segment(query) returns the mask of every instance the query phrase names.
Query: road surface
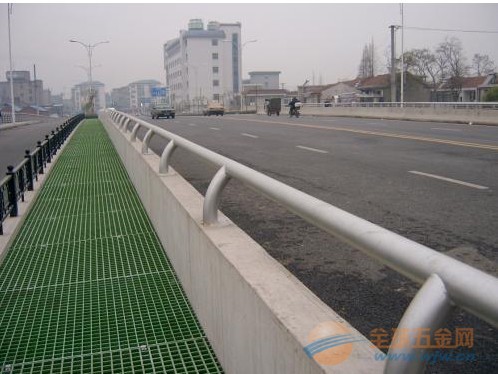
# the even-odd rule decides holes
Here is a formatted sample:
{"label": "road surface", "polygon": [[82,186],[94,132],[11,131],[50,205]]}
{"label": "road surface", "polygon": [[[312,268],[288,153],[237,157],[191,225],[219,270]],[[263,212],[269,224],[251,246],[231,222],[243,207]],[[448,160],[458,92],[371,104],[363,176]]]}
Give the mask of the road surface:
{"label": "road surface", "polygon": [[[498,267],[498,127],[492,127],[437,123],[343,118],[300,118],[227,115],[223,117],[181,117],[149,121],[347,211],[497,276]],[[366,335],[374,328],[395,328],[418,286],[352,248],[339,242],[273,203],[262,198],[235,181],[231,181],[223,194],[221,209],[324,301]],[[498,371],[498,346],[495,329],[458,310],[447,326],[475,327],[475,349],[477,362],[461,365],[457,363],[430,365],[429,372],[451,372],[462,368],[471,373]],[[173,166],[203,194],[215,169],[180,150],[173,155]],[[159,153],[165,143],[153,138],[152,149]]]}

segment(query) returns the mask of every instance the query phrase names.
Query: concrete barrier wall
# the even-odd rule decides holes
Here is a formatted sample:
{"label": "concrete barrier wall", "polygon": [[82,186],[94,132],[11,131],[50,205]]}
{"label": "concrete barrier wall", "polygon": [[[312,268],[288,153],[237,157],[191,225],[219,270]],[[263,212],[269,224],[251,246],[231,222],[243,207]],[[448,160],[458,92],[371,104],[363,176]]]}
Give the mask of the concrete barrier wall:
{"label": "concrete barrier wall", "polygon": [[[221,226],[207,226],[202,224],[202,210],[203,198],[193,187],[174,171],[167,175],[157,175],[159,158],[156,154],[141,155],[141,142],[129,143],[129,133],[123,134],[104,113],[101,118],[132,180],[189,299],[226,373],[283,373],[287,374],[328,373],[375,373],[383,371],[384,363],[375,359],[375,354],[381,353],[372,344],[344,321],[275,260],[260,246],[220,212]],[[361,340],[352,344],[352,353],[334,352],[348,358],[336,365],[321,365],[306,355],[302,348],[311,342],[307,340],[310,332],[320,324],[329,321],[338,323]]]}
{"label": "concrete barrier wall", "polygon": [[303,115],[330,116],[344,116],[391,119],[425,121],[448,122],[481,124],[490,125],[498,125],[498,110],[487,109],[462,109],[464,108],[455,109],[447,107],[423,108],[410,108],[352,107],[303,107],[301,111]]}

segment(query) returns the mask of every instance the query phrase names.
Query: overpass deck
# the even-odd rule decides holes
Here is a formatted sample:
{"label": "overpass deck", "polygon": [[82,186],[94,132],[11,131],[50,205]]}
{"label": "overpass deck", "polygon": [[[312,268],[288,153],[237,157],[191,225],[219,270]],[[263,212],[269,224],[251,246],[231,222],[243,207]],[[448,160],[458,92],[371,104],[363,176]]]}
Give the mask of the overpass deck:
{"label": "overpass deck", "polygon": [[187,373],[218,373],[222,370],[167,258],[120,160],[99,120],[87,120],[81,124],[60,156],[10,249],[0,268],[0,372],[72,373],[77,372],[127,373],[136,372]]}

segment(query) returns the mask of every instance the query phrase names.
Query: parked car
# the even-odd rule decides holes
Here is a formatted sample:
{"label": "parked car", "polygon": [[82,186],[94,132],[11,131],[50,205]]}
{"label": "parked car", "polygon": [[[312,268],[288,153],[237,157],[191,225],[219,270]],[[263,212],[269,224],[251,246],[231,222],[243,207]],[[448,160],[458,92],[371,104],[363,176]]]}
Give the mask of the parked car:
{"label": "parked car", "polygon": [[223,116],[225,111],[224,109],[224,105],[222,103],[216,102],[209,102],[207,108],[203,110],[203,114],[206,116],[216,115],[218,116],[219,115]]}
{"label": "parked car", "polygon": [[152,105],[150,110],[152,119],[163,117],[170,118],[175,118],[175,112],[174,108],[166,104],[154,104],[156,105]]}

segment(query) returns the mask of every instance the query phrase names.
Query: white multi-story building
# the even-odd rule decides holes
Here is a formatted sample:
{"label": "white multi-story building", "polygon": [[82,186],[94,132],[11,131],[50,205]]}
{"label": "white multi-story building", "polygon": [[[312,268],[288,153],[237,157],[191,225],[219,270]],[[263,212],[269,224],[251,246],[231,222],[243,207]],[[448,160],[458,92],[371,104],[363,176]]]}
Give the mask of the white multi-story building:
{"label": "white multi-story building", "polygon": [[135,111],[140,110],[145,107],[148,107],[152,100],[152,96],[153,88],[160,86],[160,82],[155,80],[140,80],[129,84],[130,104],[130,108]]}
{"label": "white multi-story building", "polygon": [[164,46],[164,65],[172,102],[178,109],[189,110],[198,108],[210,101],[216,101],[223,102],[226,107],[240,107],[241,79],[241,23],[229,23],[209,22],[206,29],[201,19],[194,19],[189,21],[188,30],[181,30],[179,37],[168,41]]}
{"label": "white multi-story building", "polygon": [[[71,100],[73,104],[73,107],[76,112],[80,112],[84,110],[84,106],[87,99],[90,88],[89,82],[85,82],[74,86],[71,90]],[[92,83],[92,90],[96,92],[94,100],[94,107],[96,112],[106,107],[105,92],[105,86],[102,82],[94,81]]]}

